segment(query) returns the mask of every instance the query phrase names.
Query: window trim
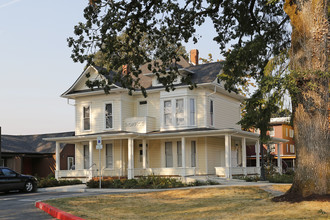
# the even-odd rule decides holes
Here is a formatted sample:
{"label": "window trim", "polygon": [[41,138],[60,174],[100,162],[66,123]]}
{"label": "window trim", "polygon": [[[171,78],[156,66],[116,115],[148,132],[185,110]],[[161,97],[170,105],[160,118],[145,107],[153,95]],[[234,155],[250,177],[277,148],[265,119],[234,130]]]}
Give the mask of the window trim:
{"label": "window trim", "polygon": [[[113,101],[108,101],[110,102],[105,102],[103,106],[103,120],[104,130],[113,130],[114,128],[114,106]],[[107,128],[106,125],[106,106],[107,104],[111,104],[112,112],[112,126],[111,128]]]}

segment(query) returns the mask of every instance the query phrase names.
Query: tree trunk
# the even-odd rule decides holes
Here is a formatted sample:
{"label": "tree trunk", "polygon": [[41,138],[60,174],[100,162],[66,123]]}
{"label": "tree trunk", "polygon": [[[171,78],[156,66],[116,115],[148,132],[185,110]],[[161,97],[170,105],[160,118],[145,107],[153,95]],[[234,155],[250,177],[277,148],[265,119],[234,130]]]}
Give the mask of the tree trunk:
{"label": "tree trunk", "polygon": [[291,19],[292,31],[292,42],[290,54],[290,64],[295,83],[295,90],[292,91],[293,115],[293,122],[295,133],[294,139],[296,148],[297,162],[297,167],[293,184],[288,193],[293,193],[303,197],[315,194],[323,195],[330,194],[330,152],[328,110],[329,88],[328,55],[327,39],[328,35],[327,0],[286,0],[284,9]]}

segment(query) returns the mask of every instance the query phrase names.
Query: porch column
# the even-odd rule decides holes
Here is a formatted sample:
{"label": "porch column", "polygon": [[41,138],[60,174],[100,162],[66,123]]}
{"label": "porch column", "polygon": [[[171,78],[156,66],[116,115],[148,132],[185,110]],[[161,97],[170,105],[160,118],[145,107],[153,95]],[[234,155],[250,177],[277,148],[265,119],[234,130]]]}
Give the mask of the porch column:
{"label": "porch column", "polygon": [[231,136],[227,134],[225,136],[225,164],[226,174],[226,178],[232,179],[230,178],[232,178],[231,173]]}
{"label": "porch column", "polygon": [[59,178],[60,164],[60,143],[58,142],[56,142],[56,163],[55,178],[57,179]]}
{"label": "porch column", "polygon": [[146,139],[143,139],[142,141],[143,155],[143,169],[146,169]]}
{"label": "porch column", "polygon": [[90,171],[89,176],[90,180],[93,176],[93,142],[91,139],[89,142],[89,169]]}
{"label": "porch column", "polygon": [[259,141],[260,140],[256,141],[255,147],[256,155],[256,165],[258,174],[260,174],[260,146]]}
{"label": "porch column", "polygon": [[246,166],[247,163],[246,158],[246,138],[242,138],[242,144],[241,142],[242,150],[242,164],[244,175],[245,176],[247,175],[247,171]]}
{"label": "porch column", "polygon": [[134,153],[133,138],[129,138],[128,141],[128,179],[133,179],[134,177]]}
{"label": "porch column", "polygon": [[279,173],[282,174],[282,163],[280,155],[280,143],[278,143],[277,146],[277,164]]}
{"label": "porch column", "polygon": [[185,152],[186,154],[185,145],[185,137],[182,137],[181,139],[182,155],[182,176],[184,177],[186,174],[186,158],[185,154],[186,156]]}

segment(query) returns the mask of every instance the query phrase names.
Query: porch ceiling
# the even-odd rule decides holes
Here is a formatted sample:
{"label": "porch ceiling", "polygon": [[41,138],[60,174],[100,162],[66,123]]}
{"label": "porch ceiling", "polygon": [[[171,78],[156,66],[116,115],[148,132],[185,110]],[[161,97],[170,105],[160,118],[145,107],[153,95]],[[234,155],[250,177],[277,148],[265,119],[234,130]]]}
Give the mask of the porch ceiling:
{"label": "porch ceiling", "polygon": [[[87,135],[82,135],[66,137],[52,138],[46,138],[43,140],[50,141],[55,141],[61,143],[75,143],[97,139],[98,135],[102,137],[102,140],[125,139],[131,138],[138,139],[161,139],[165,138],[194,137],[224,137],[227,135],[231,135],[233,139],[239,140],[245,137],[247,142],[256,142],[259,138],[259,134],[240,130],[231,128],[227,129],[201,128],[195,128],[193,129],[178,130],[166,131],[158,131],[147,133],[138,133],[122,131],[107,132]],[[271,137],[271,143],[277,143],[286,142],[289,140],[278,138]]]}

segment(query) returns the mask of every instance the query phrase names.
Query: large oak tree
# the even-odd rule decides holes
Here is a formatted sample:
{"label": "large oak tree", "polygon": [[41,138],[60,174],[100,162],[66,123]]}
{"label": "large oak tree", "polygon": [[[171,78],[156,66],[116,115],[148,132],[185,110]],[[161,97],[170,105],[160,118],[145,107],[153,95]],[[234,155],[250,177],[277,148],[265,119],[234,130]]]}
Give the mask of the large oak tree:
{"label": "large oak tree", "polygon": [[[203,25],[207,17],[211,19],[218,34],[214,39],[218,42],[222,53],[226,59],[221,79],[226,81],[225,88],[231,92],[238,92],[239,85],[245,85],[247,81],[252,78],[259,82],[260,91],[268,91],[270,98],[266,99],[275,104],[273,97],[280,97],[285,91],[289,92],[293,101],[293,114],[297,155],[297,170],[290,193],[305,197],[314,194],[330,194],[330,150],[327,108],[329,89],[328,54],[329,50],[328,42],[328,31],[329,27],[327,13],[328,2],[324,0],[203,0],[189,0],[183,1],[169,0],[165,1],[157,0],[124,1],[106,0],[90,0],[89,4],[84,11],[86,21],[75,26],[74,31],[76,36],[68,39],[69,45],[73,50],[72,56],[73,60],[93,64],[93,55],[97,51],[101,51],[104,59],[108,61],[107,68],[116,70],[125,65],[129,66],[130,73],[124,76],[120,74],[114,80],[120,80],[122,85],[132,91],[138,89],[146,90],[137,81],[140,73],[139,66],[154,59],[160,61],[149,65],[149,69],[159,77],[167,89],[174,88],[173,81],[178,73],[175,63],[180,59],[178,50],[181,46],[181,42],[186,42],[192,39],[197,42],[199,38],[196,32],[196,26]],[[288,68],[282,68],[283,64],[288,64],[286,53],[290,56]],[[148,50],[141,49],[140,44],[148,45]],[[188,78],[184,78],[186,83],[192,84]],[[119,40],[118,36],[125,36]],[[101,74],[107,74],[106,70]]]}

